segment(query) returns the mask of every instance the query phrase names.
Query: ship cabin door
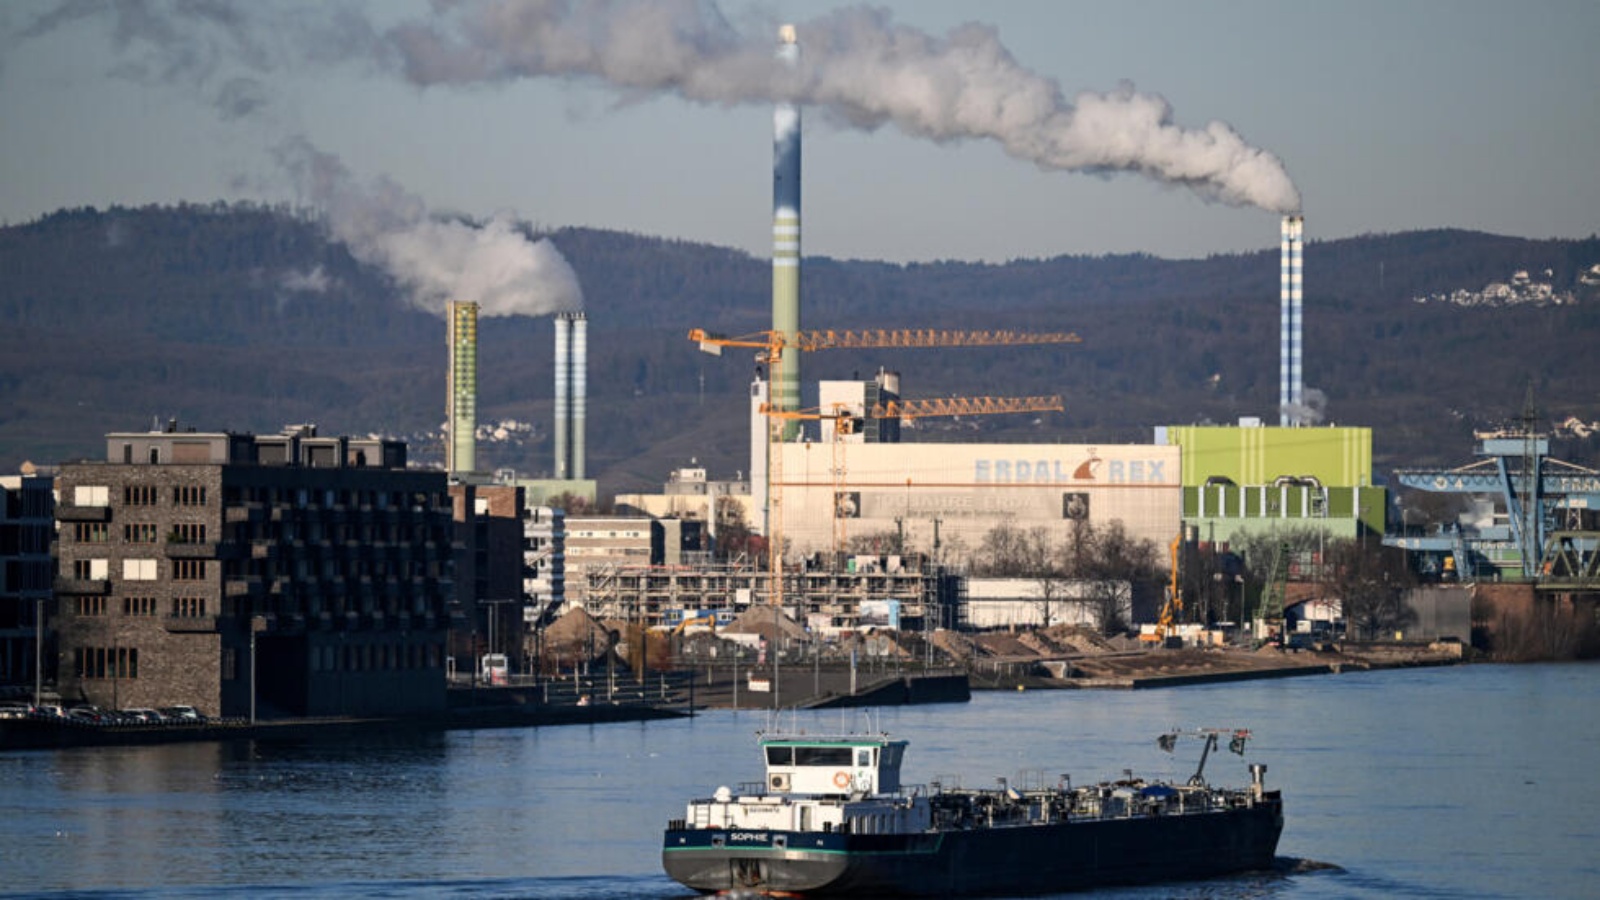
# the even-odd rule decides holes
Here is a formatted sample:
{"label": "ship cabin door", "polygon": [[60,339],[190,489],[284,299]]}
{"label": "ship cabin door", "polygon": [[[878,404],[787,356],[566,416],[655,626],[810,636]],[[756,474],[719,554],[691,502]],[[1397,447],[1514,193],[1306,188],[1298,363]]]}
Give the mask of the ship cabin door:
{"label": "ship cabin door", "polygon": [[799,807],[799,821],[797,830],[801,832],[808,832],[812,830],[812,807],[808,805],[803,805]]}

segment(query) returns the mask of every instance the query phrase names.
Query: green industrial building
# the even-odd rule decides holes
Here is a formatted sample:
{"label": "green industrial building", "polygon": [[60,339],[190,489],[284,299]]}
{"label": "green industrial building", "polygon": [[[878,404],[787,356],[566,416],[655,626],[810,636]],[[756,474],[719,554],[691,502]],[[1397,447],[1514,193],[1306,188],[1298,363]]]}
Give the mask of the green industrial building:
{"label": "green industrial building", "polygon": [[1372,429],[1357,427],[1273,427],[1243,424],[1236,426],[1169,426],[1157,431],[1155,443],[1180,447],[1183,524],[1194,527],[1201,540],[1230,540],[1236,536],[1304,529],[1322,530],[1328,537],[1345,538],[1384,533],[1388,492],[1372,482]]}

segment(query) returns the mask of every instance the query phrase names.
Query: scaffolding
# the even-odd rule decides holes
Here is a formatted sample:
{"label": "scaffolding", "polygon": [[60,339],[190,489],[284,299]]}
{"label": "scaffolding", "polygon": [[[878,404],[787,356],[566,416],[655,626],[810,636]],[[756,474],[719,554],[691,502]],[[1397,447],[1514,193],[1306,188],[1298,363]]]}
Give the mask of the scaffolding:
{"label": "scaffolding", "polygon": [[[953,586],[959,582],[923,555],[852,554],[839,563],[819,555],[798,568],[786,568],[781,587],[784,611],[798,623],[823,631],[851,630],[880,623],[873,613],[896,603],[900,630],[927,630],[959,620]],[[774,602],[773,576],[767,569],[743,564],[672,565],[614,564],[593,567],[584,573],[587,589],[587,608],[591,615],[637,623],[647,628],[672,627],[691,615],[717,614],[719,622],[728,622],[752,607],[766,607]]]}

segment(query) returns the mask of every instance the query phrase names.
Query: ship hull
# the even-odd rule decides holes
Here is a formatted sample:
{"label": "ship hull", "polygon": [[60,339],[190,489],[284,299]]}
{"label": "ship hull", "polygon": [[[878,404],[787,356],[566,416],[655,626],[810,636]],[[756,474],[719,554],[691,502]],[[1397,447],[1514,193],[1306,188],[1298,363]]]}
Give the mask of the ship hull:
{"label": "ship hull", "polygon": [[730,891],[808,896],[930,896],[1045,893],[1114,885],[1204,878],[1271,867],[1283,821],[1281,800],[1271,795],[1253,806],[1195,815],[1144,816],[904,834],[668,829],[664,839],[663,864],[670,877],[702,894]]}

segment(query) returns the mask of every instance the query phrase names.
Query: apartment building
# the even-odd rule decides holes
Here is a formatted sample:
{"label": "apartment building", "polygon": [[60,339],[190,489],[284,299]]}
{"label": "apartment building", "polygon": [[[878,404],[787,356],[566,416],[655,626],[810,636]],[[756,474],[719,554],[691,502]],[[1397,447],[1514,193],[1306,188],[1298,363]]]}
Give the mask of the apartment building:
{"label": "apartment building", "polygon": [[407,469],[404,442],[318,435],[314,426],[295,426],[278,435],[180,431],[173,423],[160,432],[108,434],[106,460],[65,464],[60,468],[56,592],[58,687],[64,699],[110,707],[190,704],[216,716],[380,715],[443,709],[445,641],[455,594],[451,502],[444,472]]}

